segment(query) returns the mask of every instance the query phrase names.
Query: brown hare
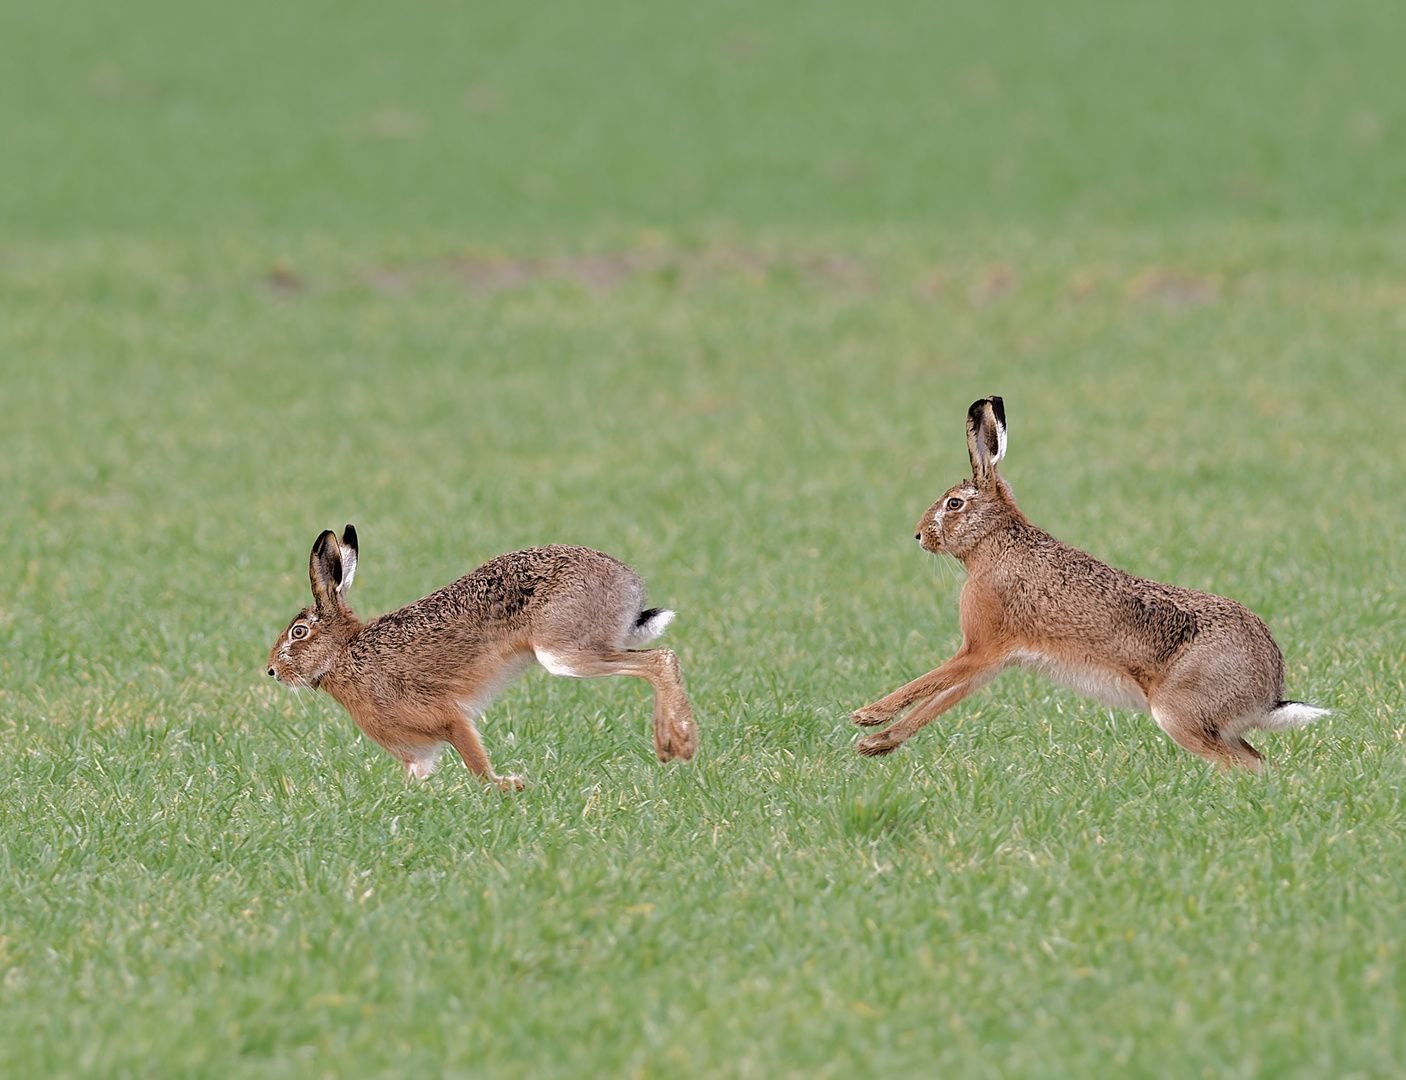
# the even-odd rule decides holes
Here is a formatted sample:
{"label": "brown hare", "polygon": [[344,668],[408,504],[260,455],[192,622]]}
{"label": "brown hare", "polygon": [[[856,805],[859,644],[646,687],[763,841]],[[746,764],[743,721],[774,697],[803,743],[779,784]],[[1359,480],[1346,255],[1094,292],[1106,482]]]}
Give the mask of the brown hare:
{"label": "brown hare", "polygon": [[503,790],[523,788],[521,777],[495,775],[473,722],[502,690],[536,661],[556,676],[632,675],[654,686],[655,747],[659,760],[690,759],[697,749],[697,734],[675,654],[669,649],[635,650],[660,635],[675,615],[671,610],[645,607],[645,586],[631,569],[608,555],[582,547],[551,545],[504,554],[457,581],[405,607],[362,624],[345,600],[357,567],[357,531],[348,524],[340,541],[332,531],[323,531],[312,548],[309,571],[314,603],[295,617],[270,651],[267,672],[285,685],[325,690],[346,709],[361,730],[404,764],[407,776],[423,779],[433,771],[443,742],[452,745],[472,772]]}
{"label": "brown hare", "polygon": [[968,575],[960,596],[961,648],[947,663],[851,714],[856,724],[873,726],[905,716],[856,745],[861,755],[889,754],[920,729],[1013,664],[1033,669],[1076,691],[1117,706],[1149,710],[1160,727],[1181,747],[1211,761],[1258,770],[1262,757],[1243,737],[1250,728],[1272,731],[1309,724],[1329,710],[1284,698],[1284,666],[1281,653],[1264,622],[1240,604],[1223,597],[1133,577],[1061,542],[1031,524],[1017,507],[1010,485],[997,473],[1008,443],[1002,398],[990,397],[971,404],[966,430],[973,477],[948,490],[919,520],[916,537],[925,551],[953,556],[964,564]]}

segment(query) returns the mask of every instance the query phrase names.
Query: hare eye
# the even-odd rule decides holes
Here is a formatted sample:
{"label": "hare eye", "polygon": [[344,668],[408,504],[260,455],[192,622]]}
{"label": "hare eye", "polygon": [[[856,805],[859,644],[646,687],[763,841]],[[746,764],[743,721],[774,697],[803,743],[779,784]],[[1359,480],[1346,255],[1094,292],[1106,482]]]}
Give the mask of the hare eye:
{"label": "hare eye", "polygon": [[963,504],[963,500],[953,496],[946,501],[946,509],[951,510],[957,510],[961,508]]}
{"label": "hare eye", "polygon": [[293,627],[290,633],[291,637],[299,640],[307,637],[309,630],[307,626],[299,624]]}

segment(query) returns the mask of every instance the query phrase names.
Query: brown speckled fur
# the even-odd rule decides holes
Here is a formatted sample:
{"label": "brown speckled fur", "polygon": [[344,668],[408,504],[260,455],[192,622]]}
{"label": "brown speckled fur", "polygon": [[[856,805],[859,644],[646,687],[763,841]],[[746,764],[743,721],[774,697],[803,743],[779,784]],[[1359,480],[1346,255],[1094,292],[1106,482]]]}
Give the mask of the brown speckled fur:
{"label": "brown speckled fur", "polygon": [[675,655],[669,649],[633,650],[662,632],[672,613],[644,608],[645,586],[627,566],[606,554],[580,547],[553,545],[504,554],[455,582],[407,606],[362,624],[345,601],[358,561],[356,532],[349,525],[340,542],[330,530],[318,536],[308,566],[314,602],[292,620],[269,654],[268,673],[287,685],[324,689],[345,708],[364,733],[404,763],[408,776],[425,777],[433,770],[442,743],[450,743],[475,774],[505,790],[524,786],[520,777],[495,775],[473,722],[503,688],[538,660],[555,674],[582,677],[622,674],[646,679],[655,687],[655,746],[659,760],[690,759],[697,749],[697,733]]}
{"label": "brown speckled fur", "polygon": [[856,744],[860,754],[887,755],[928,723],[1013,664],[1029,667],[1081,692],[1116,705],[1149,710],[1163,730],[1182,747],[1209,760],[1257,769],[1262,757],[1242,736],[1250,728],[1278,729],[1309,722],[1326,711],[1284,699],[1284,666],[1281,654],[1264,622],[1238,603],[1222,597],[1133,577],[1061,542],[1031,524],[1017,506],[1011,488],[996,470],[1006,442],[1003,402],[997,396],[973,403],[968,416],[968,444],[974,476],[951,489],[920,518],[916,537],[926,551],[953,555],[964,564],[968,574],[960,599],[961,648],[940,667],[851,714],[855,722],[869,727],[902,718]]}

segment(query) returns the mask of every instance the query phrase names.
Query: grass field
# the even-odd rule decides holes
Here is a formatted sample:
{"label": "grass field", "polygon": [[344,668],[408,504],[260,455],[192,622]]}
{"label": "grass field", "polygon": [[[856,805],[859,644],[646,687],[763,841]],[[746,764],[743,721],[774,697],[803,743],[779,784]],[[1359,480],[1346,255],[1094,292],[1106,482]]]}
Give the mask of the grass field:
{"label": "grass field", "polygon": [[1398,73],[1406,42],[1406,11],[1389,0],[1242,0],[1238,3],[1081,0],[1046,6],[1026,0],[873,0],[865,6],[724,0],[704,5],[542,1],[528,10],[504,0],[222,4],[209,0],[8,0],[0,14],[0,224],[50,237],[86,231],[268,228],[359,237],[383,229],[482,235],[578,236],[584,222],[681,227],[722,220],[750,226],[947,222],[1173,225],[1187,217],[1368,222],[1399,219],[1406,174],[1406,97]]}
{"label": "grass field", "polygon": [[[563,5],[527,22],[504,7],[140,8],[123,21],[96,5],[16,3],[0,20],[0,1067],[0,1075],[81,1077],[526,1076],[1399,1076],[1406,1072],[1406,796],[1402,790],[1406,536],[1406,233],[1399,206],[1406,96],[1384,69],[1406,21],[1395,7],[1193,6],[1175,23],[1151,5],[957,9],[603,8],[591,22]],[[883,761],[859,759],[847,714],[954,650],[960,568],[920,553],[911,536],[919,513],[965,472],[964,409],[985,393],[1004,394],[1011,428],[1006,473],[1032,520],[1128,571],[1238,598],[1267,619],[1287,657],[1290,693],[1335,709],[1314,728],[1256,740],[1274,766],[1258,777],[1220,773],[1172,746],[1147,717],[1098,706],[1012,672]],[[626,559],[679,618],[669,632],[697,707],[703,746],[688,767],[653,761],[646,686],[529,676],[502,696],[481,726],[495,765],[530,780],[516,797],[482,789],[456,760],[417,787],[325,697],[287,692],[262,674],[268,645],[307,596],[306,555],[318,530],[350,521],[363,545],[353,602],[363,617],[400,606],[508,548],[558,540],[594,545]]]}

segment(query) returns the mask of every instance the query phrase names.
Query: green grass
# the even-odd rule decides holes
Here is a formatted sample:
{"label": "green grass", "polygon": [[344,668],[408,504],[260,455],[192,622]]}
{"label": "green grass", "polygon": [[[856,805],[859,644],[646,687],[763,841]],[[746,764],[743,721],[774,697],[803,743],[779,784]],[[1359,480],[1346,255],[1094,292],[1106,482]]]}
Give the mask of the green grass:
{"label": "green grass", "polygon": [[[1402,507],[1402,238],[1247,226],[1237,231],[1060,238],[882,235],[603,238],[595,252],[633,270],[607,288],[579,283],[580,255],[524,251],[521,284],[464,287],[471,247],[120,242],[14,245],[3,267],[2,354],[29,358],[4,383],[3,689],[0,1070],[16,1075],[840,1074],[863,1070],[1022,1074],[1396,1075],[1403,1054]],[[964,405],[988,390],[1006,394],[1012,433],[1007,473],[1034,520],[1130,570],[1239,597],[1268,619],[1288,657],[1290,690],[1337,710],[1316,728],[1259,740],[1276,767],[1260,777],[1222,775],[1173,747],[1147,718],[1097,707],[1016,672],[942,719],[891,761],[859,760],[845,712],[941,660],[954,648],[957,571],[916,551],[910,528],[927,502],[964,472]],[[305,554],[319,528],[352,520],[363,536],[356,602],[365,615],[395,607],[509,547],[555,539],[594,544],[628,559],[680,617],[671,633],[698,707],[703,749],[690,767],[655,764],[642,685],[529,678],[506,693],[483,725],[496,764],[530,777],[520,797],[482,790],[456,762],[417,788],[326,699],[277,688],[261,671],[267,644],[306,597]]]}
{"label": "green grass", "polygon": [[[0,1076],[88,1077],[519,1076],[1401,1076],[1406,1070],[1406,798],[1402,792],[1406,549],[1406,233],[1403,229],[1406,7],[1373,3],[867,5],[217,5],[13,0],[0,16]],[[1261,776],[1227,775],[1176,749],[1145,716],[1104,708],[1013,671],[882,761],[859,759],[847,713],[951,655],[961,571],[912,542],[918,515],[966,470],[965,407],[989,392],[1005,396],[1012,440],[1004,471],[1033,521],[1129,571],[1236,597],[1266,618],[1287,656],[1289,692],[1334,708],[1316,727],[1256,740],[1274,765]],[[654,762],[646,686],[529,676],[502,695],[481,726],[496,768],[528,776],[520,796],[482,790],[456,760],[416,787],[326,697],[288,692],[263,675],[268,645],[307,597],[306,556],[317,531],[351,521],[363,544],[353,601],[363,617],[400,606],[506,549],[554,540],[590,544],[626,559],[679,618],[669,632],[697,707],[702,747],[690,766]]]}

